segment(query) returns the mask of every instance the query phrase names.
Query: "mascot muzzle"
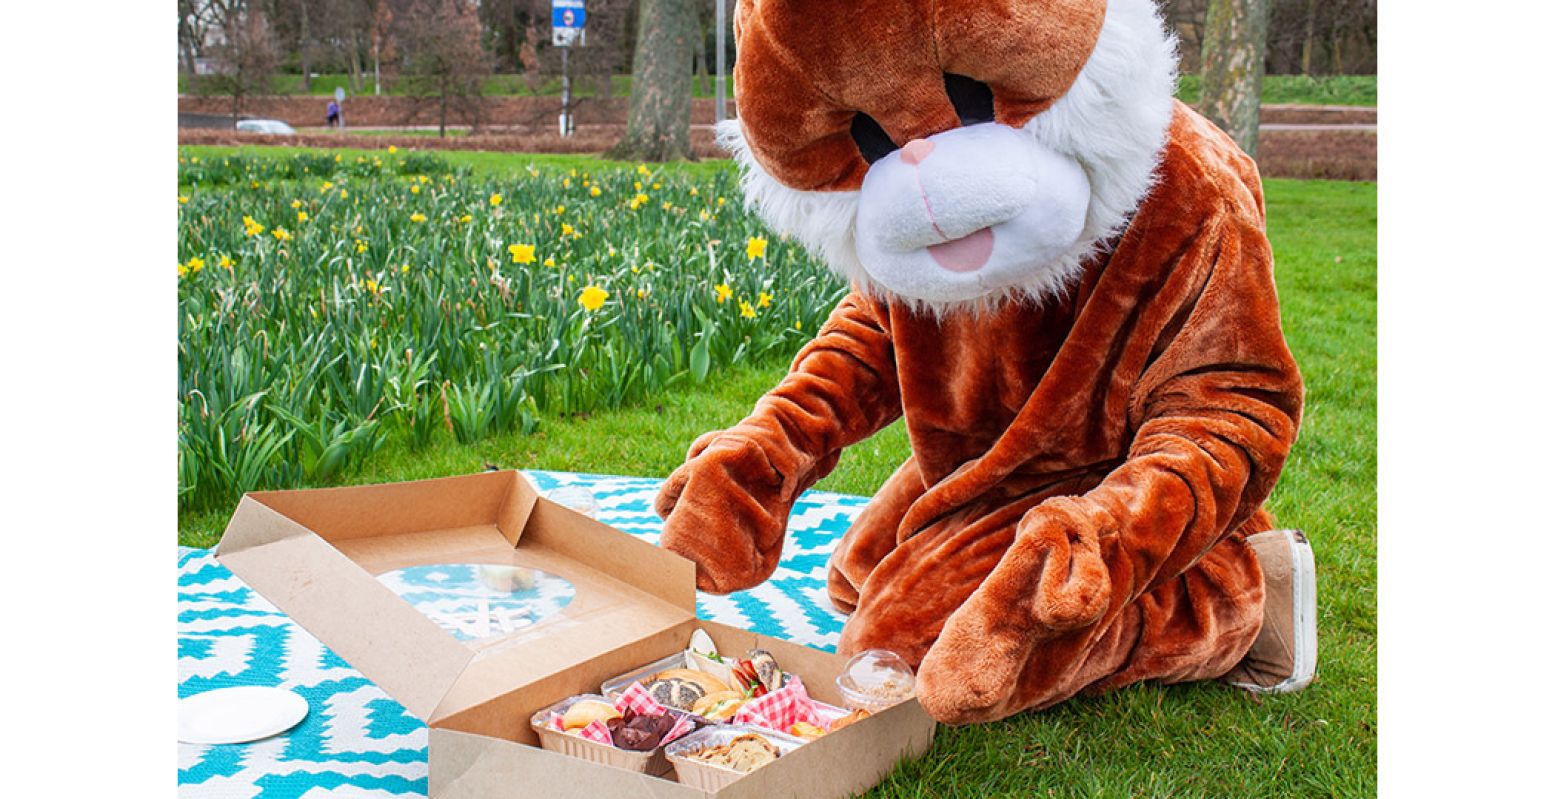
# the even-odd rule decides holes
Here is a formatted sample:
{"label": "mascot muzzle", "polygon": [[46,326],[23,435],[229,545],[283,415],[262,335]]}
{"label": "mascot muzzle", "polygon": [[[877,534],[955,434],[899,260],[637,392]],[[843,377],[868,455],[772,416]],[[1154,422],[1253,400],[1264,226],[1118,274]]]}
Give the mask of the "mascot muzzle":
{"label": "mascot muzzle", "polygon": [[991,121],[957,128],[909,142],[872,163],[861,185],[856,223],[856,247],[859,261],[875,282],[904,297],[935,303],[969,301],[1032,281],[1035,274],[1061,258],[1081,238],[1091,197],[1091,186],[1079,162],[1046,148],[1027,132]]}

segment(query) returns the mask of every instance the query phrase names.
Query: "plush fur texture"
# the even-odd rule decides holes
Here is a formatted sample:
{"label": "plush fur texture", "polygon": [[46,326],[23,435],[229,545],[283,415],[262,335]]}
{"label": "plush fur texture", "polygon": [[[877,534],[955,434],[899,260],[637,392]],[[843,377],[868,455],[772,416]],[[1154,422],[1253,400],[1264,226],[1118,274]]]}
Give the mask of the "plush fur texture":
{"label": "plush fur texture", "polygon": [[[768,578],[778,563],[789,513],[799,494],[833,469],[843,449],[904,416],[914,453],[881,488],[832,554],[828,586],[835,605],[851,614],[838,649],[891,648],[918,666],[918,698],[932,715],[951,724],[988,720],[1144,679],[1191,680],[1223,675],[1246,653],[1262,623],[1263,573],[1244,535],[1273,526],[1263,507],[1295,439],[1301,413],[1302,381],[1283,339],[1257,168],[1221,131],[1171,98],[1151,60],[1170,50],[1145,0],[1110,0],[1094,51],[1076,79],[1064,80],[1066,60],[1050,62],[1047,82],[1070,87],[1015,130],[1077,161],[1092,186],[1082,231],[1071,254],[1044,263],[1064,265],[1062,289],[995,293],[996,301],[927,304],[871,283],[852,240],[858,214],[854,191],[802,191],[767,180],[753,151],[735,149],[747,172],[748,197],[770,220],[862,277],[778,385],[736,426],[698,438],[657,499],[666,522],[661,544],[696,561],[699,587],[716,593],[743,589]],[[821,61],[811,85],[868,84],[897,76],[851,61],[842,73]],[[799,12],[803,1],[762,0],[763,25],[741,24],[741,59],[776,26],[777,8]],[[1006,43],[980,56],[998,64],[1026,57]],[[1083,16],[1053,18],[1085,31]],[[792,109],[801,117],[827,104]],[[751,85],[740,86],[743,115]]]}
{"label": "plush fur texture", "polygon": [[[1033,155],[1006,161],[992,169],[969,167],[968,182],[995,182],[1016,164],[1049,153],[1076,161],[1084,172],[1091,189],[1082,232],[1060,253],[1006,262],[1006,274],[1000,278],[925,274],[942,280],[890,281],[871,272],[860,257],[857,224],[861,209],[861,192],[856,189],[807,190],[782,183],[763,163],[744,131],[755,123],[742,111],[743,120],[725,120],[718,129],[719,140],[740,166],[747,204],[774,230],[795,238],[861,291],[873,297],[905,299],[917,310],[938,314],[978,311],[1015,298],[1041,302],[1056,295],[1072,282],[1084,260],[1106,249],[1149,189],[1171,114],[1176,62],[1173,43],[1150,0],[1115,0],[1109,3],[1091,54],[1067,91],[1040,114],[1021,120]],[[937,202],[937,207],[978,206],[953,192]],[[895,163],[890,157],[863,169],[862,175],[889,169]],[[1036,218],[1050,207],[1038,204],[1029,211]],[[850,140],[850,158],[858,155]]]}

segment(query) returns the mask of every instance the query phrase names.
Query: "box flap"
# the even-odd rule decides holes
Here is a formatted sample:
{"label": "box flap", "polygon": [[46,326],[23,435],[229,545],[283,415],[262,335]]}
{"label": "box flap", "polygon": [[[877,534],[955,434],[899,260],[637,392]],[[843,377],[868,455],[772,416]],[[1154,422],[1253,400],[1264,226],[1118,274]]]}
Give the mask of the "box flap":
{"label": "box flap", "polygon": [[[687,560],[541,498],[524,476],[512,471],[383,485],[245,494],[217,550],[217,559],[422,719],[431,722],[495,696],[561,672],[581,661],[660,632],[695,616],[694,566]],[[519,566],[566,586],[571,592],[553,613],[485,637],[457,637],[380,580],[433,564],[461,567]]]}

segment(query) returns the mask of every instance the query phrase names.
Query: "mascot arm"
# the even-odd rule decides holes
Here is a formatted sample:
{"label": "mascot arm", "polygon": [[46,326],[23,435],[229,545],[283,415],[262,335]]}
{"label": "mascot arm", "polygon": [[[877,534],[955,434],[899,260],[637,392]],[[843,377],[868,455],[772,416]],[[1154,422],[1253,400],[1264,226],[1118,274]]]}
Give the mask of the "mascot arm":
{"label": "mascot arm", "polygon": [[[1153,346],[1160,351],[1133,391],[1129,416],[1138,429],[1127,457],[1096,488],[1082,495],[1054,497],[1033,508],[1020,520],[1014,542],[985,581],[951,617],[924,662],[921,677],[930,683],[968,673],[966,663],[976,663],[991,686],[1009,684],[1033,647],[1052,637],[1096,623],[1110,610],[1126,605],[1153,586],[1179,575],[1251,515],[1267,499],[1296,435],[1302,398],[1301,380],[1281,334],[1268,244],[1260,228],[1249,220],[1207,226],[1217,238],[1205,241],[1207,253],[1174,266],[1206,275],[1171,301],[1181,326]],[[997,691],[965,686],[951,693],[994,701]],[[927,691],[949,690],[934,683]]]}
{"label": "mascot arm", "polygon": [[891,341],[868,302],[852,293],[837,306],[815,339],[801,350],[784,380],[758,402],[753,412],[731,429],[704,434],[691,445],[686,462],[669,477],[656,500],[656,511],[666,520],[661,545],[696,562],[698,588],[722,594],[756,585],[769,577],[779,561],[789,513],[797,496],[834,469],[842,449],[872,435],[902,414]]}

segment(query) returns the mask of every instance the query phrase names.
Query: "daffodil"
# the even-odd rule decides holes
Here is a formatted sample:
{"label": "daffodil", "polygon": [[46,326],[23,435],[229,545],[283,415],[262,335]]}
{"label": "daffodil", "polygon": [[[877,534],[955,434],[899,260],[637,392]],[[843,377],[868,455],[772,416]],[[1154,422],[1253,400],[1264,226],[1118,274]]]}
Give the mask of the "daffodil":
{"label": "daffodil", "polygon": [[534,263],[535,259],[535,246],[527,244],[515,244],[508,247],[513,263],[524,264]]}
{"label": "daffodil", "polygon": [[794,327],[795,330],[802,330],[802,324],[800,320],[796,320]]}
{"label": "daffodil", "polygon": [[365,281],[364,286],[369,292],[376,294],[379,292],[379,285],[376,280],[370,278]]}
{"label": "daffodil", "polygon": [[755,318],[756,314],[755,310],[748,301],[741,300],[739,304],[740,311],[740,315],[745,318]]}
{"label": "daffodil", "polygon": [[339,197],[344,200],[348,195],[348,191],[342,187],[339,192]]}
{"label": "daffodil", "polygon": [[578,300],[581,305],[588,311],[592,312],[598,310],[602,307],[609,295],[607,291],[591,284],[583,289],[580,294]]}
{"label": "daffodil", "polygon": [[243,216],[243,222],[245,229],[245,235],[251,237],[259,235],[265,231],[265,227],[249,216]]}
{"label": "daffodil", "polygon": [[591,186],[589,192],[591,197],[598,197],[601,195],[601,191],[598,186]]}
{"label": "daffodil", "polygon": [[333,182],[326,181],[321,185],[320,192],[321,194],[329,192],[334,186]]}
{"label": "daffodil", "polygon": [[299,223],[304,223],[308,221],[309,217],[308,213],[304,211],[299,211],[297,214],[297,219]]}
{"label": "daffodil", "polygon": [[672,210],[673,206],[672,202],[668,201],[664,201],[662,204],[662,210],[667,211]]}
{"label": "daffodil", "polygon": [[218,266],[227,270],[230,272],[233,268],[233,262],[229,256],[224,254],[219,257]]}
{"label": "daffodil", "polygon": [[692,186],[689,190],[689,195],[694,197],[698,196],[699,192],[697,186]]}
{"label": "daffodil", "polygon": [[397,147],[391,144],[388,148],[388,152],[391,154],[397,153]]}
{"label": "daffodil", "polygon": [[411,184],[410,189],[411,193],[415,194],[419,194],[421,189],[419,184]]}
{"label": "daffodil", "polygon": [[410,216],[410,221],[414,223],[423,223],[426,219],[425,215],[419,212],[415,212]]}
{"label": "daffodil", "polygon": [[565,205],[557,205],[554,210],[555,215],[562,215],[565,211]]}
{"label": "daffodil", "polygon": [[494,193],[489,197],[489,202],[492,207],[500,206],[503,200],[502,196],[498,193]]}
{"label": "daffodil", "polygon": [[716,200],[716,205],[719,207],[723,207],[725,204],[725,198],[720,196]]}
{"label": "daffodil", "polygon": [[732,288],[726,284],[719,284],[715,286],[715,298],[717,303],[722,304],[732,296]]}
{"label": "daffodil", "polygon": [[178,202],[181,206],[187,204],[190,198],[186,195],[178,195]]}
{"label": "daffodil", "polygon": [[710,221],[711,215],[706,209],[701,209],[699,212],[699,219],[704,222]]}
{"label": "daffodil", "polygon": [[553,268],[557,265],[553,257],[548,257],[543,261],[543,266],[550,268]]}
{"label": "daffodil", "polygon": [[746,253],[749,260],[753,261],[757,258],[765,256],[768,241],[762,237],[750,237],[747,242]]}
{"label": "daffodil", "polygon": [[358,239],[355,243],[355,250],[357,254],[366,253],[368,246],[365,241]]}
{"label": "daffodil", "polygon": [[651,188],[656,191],[661,189],[661,184],[657,182],[652,184]]}
{"label": "daffodil", "polygon": [[637,172],[641,175],[646,177],[650,175],[651,173],[646,164],[640,163],[637,167]]}
{"label": "daffodil", "polygon": [[186,277],[190,272],[187,266],[182,263],[177,264],[178,276],[181,278]]}
{"label": "daffodil", "polygon": [[408,273],[410,270],[410,264],[402,264],[401,268],[400,270],[402,274]]}
{"label": "daffodil", "polygon": [[418,175],[417,178],[420,184],[425,184],[430,181],[429,177],[425,175]]}
{"label": "daffodil", "polygon": [[466,214],[459,217],[459,222],[467,224],[472,221],[472,217],[470,214]]}
{"label": "daffodil", "polygon": [[277,228],[272,231],[272,235],[278,240],[283,241],[288,241],[291,239],[291,235],[283,228]]}
{"label": "daffodil", "polygon": [[757,306],[759,308],[766,308],[770,306],[772,298],[770,293],[764,291],[759,293],[758,297]]}
{"label": "daffodil", "polygon": [[571,182],[570,178],[563,178],[562,185],[564,189],[571,187]]}
{"label": "daffodil", "polygon": [[574,232],[574,228],[568,223],[563,223],[561,233],[564,236],[570,235]]}

